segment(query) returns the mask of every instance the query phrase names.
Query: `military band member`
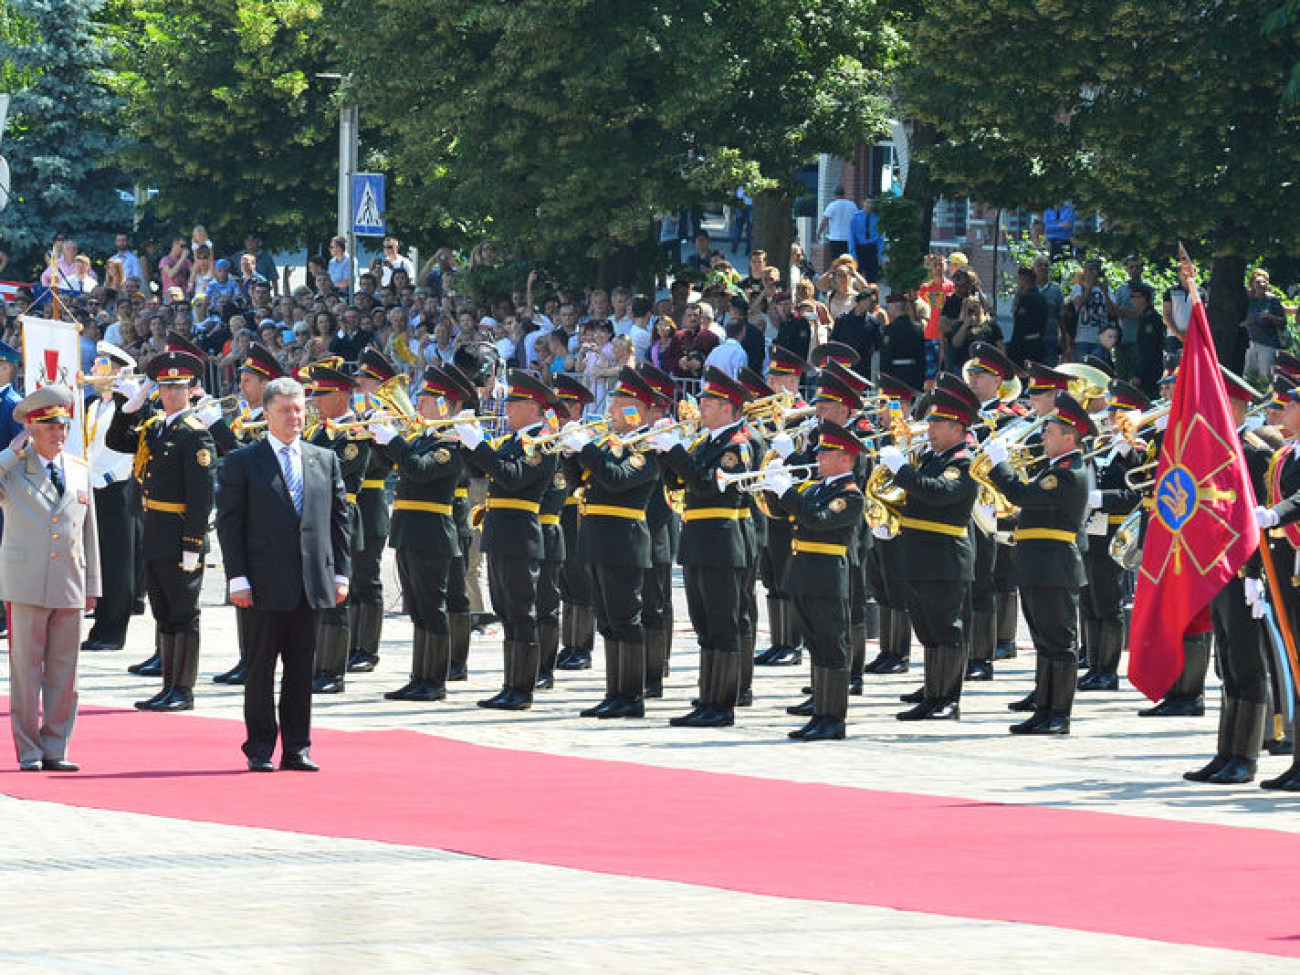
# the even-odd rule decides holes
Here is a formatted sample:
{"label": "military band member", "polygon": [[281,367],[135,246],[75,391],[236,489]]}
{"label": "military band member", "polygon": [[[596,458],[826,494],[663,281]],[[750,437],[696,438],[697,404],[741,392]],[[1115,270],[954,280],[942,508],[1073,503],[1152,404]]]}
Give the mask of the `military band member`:
{"label": "military band member", "polygon": [[104,441],[109,449],[133,453],[143,498],[144,551],[146,584],[152,611],[158,626],[164,689],[136,705],[138,709],[156,711],[191,710],[199,660],[200,640],[198,599],[201,592],[206,535],[213,502],[215,447],[205,427],[188,409],[190,387],[197,381],[203,364],[195,357],[180,351],[157,355],[148,365],[146,372],[160,392],[157,412],[145,409],[152,385],[121,381],[117,389],[126,399],[110,425]]}
{"label": "military band member", "polygon": [[538,516],[541,498],[552,482],[556,465],[554,455],[525,450],[523,436],[537,436],[541,432],[544,412],[556,405],[551,391],[535,377],[520,370],[510,370],[505,412],[511,433],[490,444],[477,424],[461,423],[454,427],[467,461],[483,472],[489,481],[480,543],[488,564],[489,589],[494,613],[502,620],[504,631],[504,683],[500,693],[478,703],[481,707],[520,711],[531,707],[538,671],[540,654],[536,618],[536,589],[540,563],[544,556],[544,542]]}
{"label": "military band member", "polygon": [[[580,669],[584,659],[589,667],[595,627],[590,575],[579,554],[579,534],[582,469],[572,456],[562,456],[543,500],[539,518],[542,528],[546,552],[539,574],[537,609],[541,659],[538,686],[544,689],[554,687],[554,673],[559,659],[562,624],[564,629],[567,669]],[[555,376],[553,387],[557,403],[556,414],[561,423],[579,420],[585,407],[595,401],[594,394],[581,383],[565,374]]]}
{"label": "military band member", "polygon": [[[883,531],[879,534],[874,533],[866,562],[866,572],[870,588],[879,607],[879,652],[876,658],[864,666],[864,673],[886,675],[905,673],[910,669],[912,627],[908,614],[903,581],[902,547],[897,538],[883,537]],[[905,422],[912,416],[913,404],[921,395],[920,391],[884,372],[877,375],[877,394],[882,407],[876,414],[881,427],[888,427],[891,404],[897,404],[898,416]]]}
{"label": "military band member", "polygon": [[[969,658],[965,679],[979,681],[992,680],[999,628],[998,612],[1000,607],[1010,608],[1006,602],[999,600],[999,564],[1010,559],[1009,547],[999,543],[993,534],[977,530],[974,534],[975,546],[975,574],[971,590],[971,630],[969,636]],[[981,443],[1003,426],[1021,416],[1004,402],[1001,395],[1009,382],[1020,377],[1016,365],[993,345],[982,342],[972,343],[969,359],[963,369],[964,379],[979,401],[979,416],[984,421],[977,431],[977,438]],[[1014,594],[1014,586],[1003,585]],[[1010,574],[1004,571],[1000,574],[1005,578]]]}
{"label": "military band member", "polygon": [[[238,373],[241,399],[250,406],[248,416],[243,416],[232,426],[226,422],[219,405],[210,404],[195,413],[212,435],[219,457],[263,438],[263,395],[266,384],[284,374],[273,354],[263,345],[253,342],[241,363]],[[231,685],[245,684],[247,669],[246,629],[247,617],[243,610],[236,608],[236,618],[239,659],[233,668],[214,677],[213,682]],[[194,350],[192,354],[204,355],[183,336],[171,335],[168,342],[181,351]]]}
{"label": "military band member", "polygon": [[1088,521],[1088,547],[1082,558],[1088,585],[1081,594],[1083,605],[1082,619],[1084,628],[1093,631],[1084,639],[1090,658],[1088,671],[1077,683],[1080,692],[1115,691],[1119,687],[1118,670],[1124,645],[1125,622],[1124,615],[1123,569],[1110,555],[1110,545],[1118,528],[1142,500],[1142,492],[1129,486],[1125,478],[1129,471],[1143,462],[1144,455],[1116,430],[1119,413],[1141,413],[1150,407],[1150,400],[1135,386],[1120,380],[1111,380],[1108,389],[1107,419],[1111,437],[1109,449],[1097,456],[1095,488],[1089,494],[1089,507],[1094,510]]}
{"label": "military band member", "polygon": [[[785,569],[790,557],[791,525],[790,516],[782,510],[772,510],[769,504],[766,529],[767,543],[761,551],[758,566],[759,576],[767,592],[766,603],[771,641],[771,645],[755,657],[755,664],[767,666],[799,665],[802,661],[801,638],[795,625],[793,605],[790,596],[784,589]],[[769,357],[768,383],[773,391],[795,397],[792,410],[806,406],[800,395],[800,381],[805,372],[813,369],[808,362],[781,346],[773,346]],[[793,440],[784,430],[773,439],[772,447],[779,452],[788,441],[790,454],[796,448]],[[778,440],[783,444],[782,448],[777,447]]]}
{"label": "military band member", "polygon": [[99,549],[113,554],[113,570],[102,576],[103,593],[95,606],[94,623],[82,647],[82,651],[116,651],[123,647],[135,600],[135,586],[141,511],[137,483],[132,475],[133,454],[109,449],[104,441],[117,407],[109,378],[120,371],[136,369],[135,359],[113,344],[101,340],[97,346],[97,359],[92,371],[99,394],[87,403],[84,416],[86,448],[96,512]]}
{"label": "military band member", "polygon": [[[672,579],[681,527],[680,518],[670,502],[668,493],[660,476],[657,489],[652,491],[646,507],[647,525],[651,538],[650,568],[644,574],[642,598],[642,620],[646,649],[646,698],[662,698],[663,680],[669,672],[674,620],[672,597]],[[676,388],[671,376],[651,363],[643,363],[638,366],[638,374],[656,393],[655,399],[642,407],[645,425],[650,426],[672,417]],[[660,468],[655,463],[656,476]]]}
{"label": "military band member", "polygon": [[606,690],[602,702],[581,712],[582,716],[602,718],[643,718],[647,668],[641,597],[644,574],[650,567],[651,538],[644,511],[653,493],[660,492],[659,472],[642,451],[618,447],[618,440],[643,426],[643,410],[654,405],[659,396],[631,367],[623,367],[609,399],[609,422],[612,435],[596,436],[572,421],[562,443],[583,469],[585,490],[580,515],[578,544],[580,557],[590,570],[598,630],[606,644]]}
{"label": "military band member", "polygon": [[[751,516],[743,520],[749,551],[746,560],[746,569],[742,577],[741,654],[741,675],[737,706],[751,706],[753,701],[753,682],[758,615],[757,587],[761,554],[767,545],[767,519],[760,506],[757,493],[751,493],[748,498]],[[736,374],[736,379],[751,401],[776,395],[759,374],[743,366]],[[756,461],[766,456],[767,448],[763,422],[752,422],[747,417],[741,425],[750,441],[750,455]]]}
{"label": "military band member", "polygon": [[[363,532],[362,542],[353,559],[353,573],[348,605],[350,641],[348,673],[372,672],[378,662],[384,614],[383,586],[380,571],[382,555],[388,539],[390,519],[386,488],[391,465],[379,451],[372,451],[369,465],[358,492],[358,504]],[[371,401],[382,384],[396,376],[396,369],[382,354],[372,348],[367,348],[359,355],[354,378],[357,392]]]}
{"label": "military band member", "polygon": [[[433,701],[444,700],[450,663],[450,630],[446,604],[449,569],[460,556],[459,539],[453,511],[454,495],[463,470],[459,445],[447,436],[448,426],[409,430],[403,435],[395,424],[381,423],[371,428],[376,450],[398,470],[388,543],[395,551],[403,598],[414,627],[410,681],[401,688],[384,694],[387,700]],[[418,417],[425,420],[444,420],[446,399],[462,394],[454,382],[434,366],[425,371],[416,401]]]}
{"label": "military band member", "polygon": [[863,520],[863,496],[854,476],[854,467],[863,449],[860,441],[841,426],[824,420],[820,427],[816,453],[819,479],[796,487],[790,474],[770,468],[764,480],[765,487],[779,498],[779,505],[794,517],[792,548],[786,583],[792,593],[801,631],[806,634],[815,669],[813,683],[815,701],[809,722],[788,737],[803,741],[844,739],[849,691],[849,649],[846,637],[849,620],[849,553]]}
{"label": "military band member", "polygon": [[928,423],[928,445],[913,464],[899,447],[892,445],[880,449],[880,463],[892,472],[894,483],[904,491],[899,534],[906,602],[913,627],[926,652],[923,697],[913,708],[897,715],[899,720],[954,720],[960,718],[960,699],[966,656],[961,616],[969,583],[973,577],[974,553],[969,535],[971,514],[978,490],[969,473],[970,455],[966,448],[966,437],[975,412],[971,402],[938,388],[931,395]]}
{"label": "military band member", "polygon": [[[306,441],[333,451],[338,456],[346,492],[354,563],[364,533],[356,496],[369,465],[371,449],[370,441],[349,430],[335,430],[334,425],[345,425],[356,421],[352,410],[353,384],[351,377],[329,366],[317,363],[308,367],[308,394],[314,404],[319,421],[304,430],[303,437]],[[344,690],[350,644],[349,613],[345,603],[322,611],[316,639],[315,673],[312,687],[313,693],[338,693]]]}
{"label": "military band member", "polygon": [[989,477],[1010,502],[1021,507],[1014,556],[1023,609],[1036,649],[1035,710],[1030,718],[1010,727],[1013,734],[1068,735],[1077,678],[1078,591],[1084,580],[1079,544],[1091,486],[1081,447],[1085,438],[1096,435],[1096,427],[1087,411],[1067,393],[1056,393],[1055,408],[1043,428],[1042,443],[1048,466],[1026,484],[1008,463],[1005,443],[995,437],[985,448],[994,465]]}
{"label": "military band member", "polygon": [[748,470],[752,464],[749,439],[742,428],[742,408],[748,397],[741,385],[711,366],[705,372],[699,405],[701,433],[690,442],[673,432],[664,431],[652,438],[667,488],[684,490],[683,524],[679,559],[683,569],[688,609],[701,651],[699,703],[690,713],[670,719],[674,726],[715,727],[732,725],[740,688],[740,648],[742,583],[746,575],[749,550],[742,520],[749,516],[748,498],[733,485],[720,490],[716,477],[719,470],[732,473]]}

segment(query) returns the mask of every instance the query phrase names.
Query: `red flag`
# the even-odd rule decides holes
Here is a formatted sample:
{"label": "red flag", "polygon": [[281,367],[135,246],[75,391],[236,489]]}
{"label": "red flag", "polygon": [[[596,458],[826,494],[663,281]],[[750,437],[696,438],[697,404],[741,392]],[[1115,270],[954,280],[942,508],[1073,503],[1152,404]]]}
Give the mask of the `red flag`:
{"label": "red flag", "polygon": [[1258,547],[1260,538],[1254,515],[1254,496],[1202,303],[1193,304],[1159,461],[1137,584],[1130,636],[1129,680],[1153,701],[1162,697],[1176,681],[1183,664],[1182,641],[1184,634],[1208,630],[1208,604]]}

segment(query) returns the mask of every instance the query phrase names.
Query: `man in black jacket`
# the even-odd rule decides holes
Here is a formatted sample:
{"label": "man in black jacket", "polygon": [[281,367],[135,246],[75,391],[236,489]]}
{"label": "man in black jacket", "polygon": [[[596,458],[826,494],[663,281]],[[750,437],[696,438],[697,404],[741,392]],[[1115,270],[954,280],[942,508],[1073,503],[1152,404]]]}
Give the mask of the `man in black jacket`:
{"label": "man in black jacket", "polygon": [[[318,771],[309,754],[312,668],[320,612],[347,600],[350,565],[350,531],[347,496],[337,455],[301,440],[305,409],[304,389],[297,381],[283,377],[267,384],[264,401],[269,433],[263,441],[236,451],[225,458],[217,492],[217,521],[232,604],[247,612],[248,663],[244,710],[247,737],[243,747],[251,771],[269,772],[278,729],[282,744],[281,769]],[[283,664],[279,713],[283,725],[277,728],[273,681],[278,656]]]}
{"label": "man in black jacket", "polygon": [[916,389],[923,388],[925,380],[926,352],[923,327],[909,316],[910,303],[905,295],[893,292],[887,299],[887,309],[889,324],[884,328],[881,341],[879,371],[896,377]]}
{"label": "man in black jacket", "polygon": [[881,346],[882,332],[878,309],[878,290],[874,285],[858,292],[855,303],[851,310],[838,317],[830,334],[830,340],[849,346],[857,353],[859,370],[865,374],[869,373],[872,356]]}

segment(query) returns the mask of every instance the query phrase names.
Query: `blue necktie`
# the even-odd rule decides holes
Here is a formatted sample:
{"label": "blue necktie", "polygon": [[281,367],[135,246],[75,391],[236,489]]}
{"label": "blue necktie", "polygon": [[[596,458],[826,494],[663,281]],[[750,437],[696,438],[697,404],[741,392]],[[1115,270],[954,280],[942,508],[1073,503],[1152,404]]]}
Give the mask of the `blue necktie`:
{"label": "blue necktie", "polygon": [[281,449],[283,471],[287,486],[296,511],[301,516],[303,503],[303,486],[301,478],[295,469],[292,459],[291,446],[285,445]]}

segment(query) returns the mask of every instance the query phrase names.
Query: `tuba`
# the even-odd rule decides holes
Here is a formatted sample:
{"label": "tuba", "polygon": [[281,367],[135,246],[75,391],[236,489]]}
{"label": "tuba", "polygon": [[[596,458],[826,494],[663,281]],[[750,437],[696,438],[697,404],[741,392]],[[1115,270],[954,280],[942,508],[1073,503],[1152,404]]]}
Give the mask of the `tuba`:
{"label": "tuba", "polygon": [[1123,521],[1117,529],[1109,545],[1108,551],[1111,558],[1125,570],[1133,571],[1141,564],[1141,554],[1140,541],[1143,509],[1139,504]]}

